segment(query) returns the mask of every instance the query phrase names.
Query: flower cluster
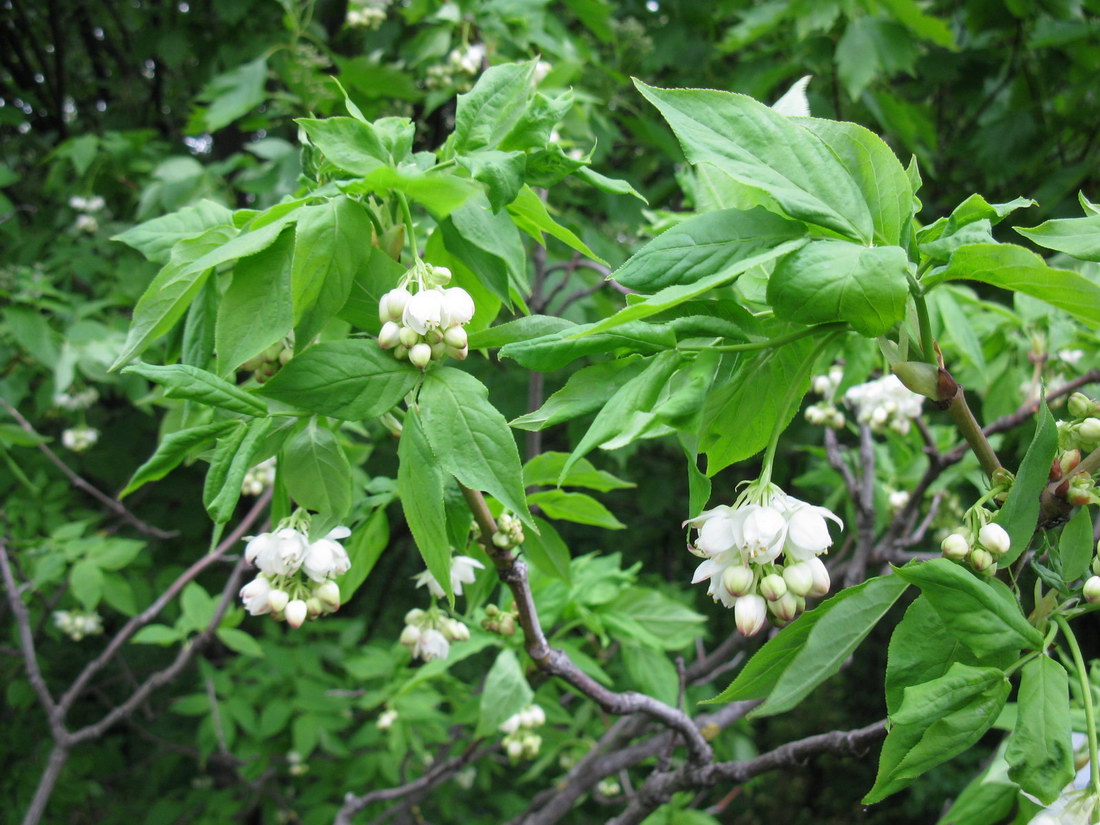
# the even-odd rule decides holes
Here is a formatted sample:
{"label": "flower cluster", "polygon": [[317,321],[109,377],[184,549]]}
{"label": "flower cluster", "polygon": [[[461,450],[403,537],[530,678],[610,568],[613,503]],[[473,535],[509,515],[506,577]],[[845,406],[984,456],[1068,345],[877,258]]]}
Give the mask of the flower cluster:
{"label": "flower cluster", "polygon": [[745,636],[754,635],[762,629],[769,613],[777,624],[787,623],[805,609],[805,597],[826,595],[831,584],[828,571],[818,557],[832,545],[826,519],[832,519],[843,529],[842,521],[826,508],[809,504],[786,494],[770,483],[754,482],[745,489],[732,506],[720,505],[684,523],[699,531],[695,543],[689,550],[705,559],[696,570],[692,583],[709,580],[708,595],[734,611],[737,628]]}
{"label": "flower cluster", "polygon": [[392,727],[398,716],[398,711],[392,708],[388,708],[380,714],[375,724],[377,729],[384,731]]}
{"label": "flower cluster", "polygon": [[532,704],[505,720],[500,726],[500,731],[505,734],[502,744],[510,760],[515,763],[525,759],[533,759],[540,750],[542,739],[538,734],[533,733],[533,729],[543,726],[546,721],[545,713],[539,705]]}
{"label": "flower cluster", "polygon": [[470,88],[470,80],[480,72],[486,53],[484,44],[470,44],[461,49],[454,49],[449,53],[445,62],[433,65],[428,68],[425,84],[430,89],[455,89],[464,90]]}
{"label": "flower cluster", "polygon": [[[340,606],[340,590],[333,578],[347,572],[350,567],[350,559],[339,541],[350,535],[348,527],[335,527],[325,537],[311,543],[308,539],[308,524],[303,525],[303,516],[297,513],[286,520],[273,532],[246,538],[245,558],[260,570],[259,575],[241,589],[240,596],[247,611],[252,615],[272,614],[276,620],[286,620],[291,627],[298,628],[308,619],[317,619],[321,614],[335,612]],[[300,573],[307,577],[303,582]]]}
{"label": "flower cluster", "polygon": [[276,473],[276,458],[272,457],[247,470],[242,483],[242,495],[258,496],[262,494],[264,490],[270,487],[274,484]]}
{"label": "flower cluster", "polygon": [[360,0],[348,8],[344,24],[351,28],[364,28],[370,30],[376,29],[386,20],[389,0]]}
{"label": "flower cluster", "polygon": [[498,530],[492,535],[492,541],[495,546],[503,550],[511,549],[522,544],[525,538],[520,520],[515,516],[509,513],[503,513],[496,519]]}
{"label": "flower cluster", "polygon": [[846,422],[845,415],[835,406],[835,396],[843,375],[843,369],[837,365],[833,365],[826,374],[814,376],[811,387],[813,392],[824,397],[823,400],[808,407],[805,413],[805,417],[808,422],[816,426],[827,426],[834,429],[841,429]]}
{"label": "flower cluster", "polygon": [[400,643],[408,648],[413,658],[419,658],[426,662],[436,659],[444,659],[448,657],[451,642],[467,641],[470,637],[469,628],[460,621],[446,616],[433,606],[426,611],[415,607],[405,615],[405,626],[399,638]]}
{"label": "flower cluster", "polygon": [[876,380],[849,388],[844,396],[844,400],[856,410],[858,421],[868,425],[873,432],[881,433],[891,429],[903,435],[909,432],[911,420],[920,415],[923,396],[914,393],[904,386],[896,375],[891,374]]}
{"label": "flower cluster", "polygon": [[495,604],[489,604],[485,609],[486,617],[482,620],[481,625],[486,631],[506,636],[510,636],[515,633],[518,614],[513,611],[501,611]]}
{"label": "flower cluster", "polygon": [[1100,602],[1100,542],[1098,542],[1094,556],[1091,564],[1091,574],[1086,580],[1083,585],[1082,594],[1085,600],[1094,604]]}
{"label": "flower cluster", "polygon": [[106,206],[103,198],[99,196],[94,196],[87,198],[80,196],[72,196],[69,201],[69,207],[83,214],[78,214],[74,223],[74,229],[79,232],[94,233],[99,229],[98,219],[92,214],[100,211]]}
{"label": "flower cluster", "polygon": [[[476,576],[475,570],[484,569],[484,565],[478,560],[468,556],[454,556],[451,562],[450,575],[452,590],[455,596],[461,596],[463,592],[463,585],[473,583]],[[415,577],[416,587],[427,586],[430,594],[435,598],[441,598],[445,596],[445,591],[430,571],[426,570]]]}
{"label": "flower cluster", "polygon": [[421,261],[406,273],[397,287],[383,295],[379,303],[379,317],[383,324],[378,337],[379,345],[384,349],[392,349],[399,360],[407,359],[422,371],[434,361],[441,361],[446,355],[463,361],[468,355],[468,338],[464,326],[473,318],[475,306],[471,296],[461,287],[444,288],[451,280],[450,270],[444,267],[436,267]]}
{"label": "flower cluster", "polygon": [[99,431],[94,428],[83,426],[79,426],[64,430],[61,436],[61,440],[64,447],[75,452],[82,452],[92,447],[97,443],[99,436]]}
{"label": "flower cluster", "polygon": [[89,387],[83,390],[71,393],[63,392],[55,394],[53,398],[54,405],[62,409],[72,412],[89,409],[99,398],[99,392],[93,387]]}
{"label": "flower cluster", "polygon": [[63,633],[75,641],[79,641],[88,636],[100,634],[103,630],[102,620],[98,613],[94,612],[87,613],[79,611],[70,611],[58,610],[53,613],[53,620],[56,627]]}
{"label": "flower cluster", "polygon": [[981,508],[972,508],[967,514],[968,527],[960,528],[943,539],[941,543],[941,549],[944,557],[956,561],[966,561],[977,572],[991,575],[996,572],[998,560],[1009,551],[1011,544],[1009,535],[1000,525],[986,520],[992,517],[989,512]]}
{"label": "flower cluster", "polygon": [[282,340],[272,345],[261,353],[240,364],[238,370],[252,373],[257,383],[263,384],[277,373],[293,356],[295,343],[293,330]]}

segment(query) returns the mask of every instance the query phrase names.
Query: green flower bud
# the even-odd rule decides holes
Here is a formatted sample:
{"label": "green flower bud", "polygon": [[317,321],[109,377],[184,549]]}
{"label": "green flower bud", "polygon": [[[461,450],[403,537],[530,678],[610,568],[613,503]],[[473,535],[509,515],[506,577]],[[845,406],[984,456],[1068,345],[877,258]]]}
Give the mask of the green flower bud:
{"label": "green flower bud", "polygon": [[401,327],[399,331],[399,340],[400,344],[408,349],[412,348],[420,341],[420,337],[415,330],[410,327]]}
{"label": "green flower bud", "polygon": [[774,573],[763,577],[760,583],[759,590],[760,594],[765,598],[773,602],[783,598],[787,593],[787,586],[784,578],[780,575]]}
{"label": "green flower bud", "polygon": [[970,551],[970,546],[965,536],[959,533],[952,533],[945,538],[941,543],[941,547],[944,557],[956,561],[961,561],[966,558]]}
{"label": "green flower bud", "polygon": [[753,590],[755,579],[751,569],[744,566],[729,566],[722,573],[722,583],[728,592],[738,598],[750,594]]}
{"label": "green flower bud", "polygon": [[1084,584],[1082,592],[1085,600],[1091,603],[1095,603],[1100,602],[1100,575],[1093,575],[1087,579]]}
{"label": "green flower bud", "polygon": [[428,345],[424,343],[418,343],[409,349],[409,360],[413,365],[422,370],[426,368],[431,363],[432,357],[432,348]]}
{"label": "green flower bud", "polygon": [[971,551],[968,557],[969,562],[976,571],[983,574],[987,573],[992,574],[996,569],[996,562],[993,556],[989,551],[978,548]]}
{"label": "green flower bud", "polygon": [[1084,418],[1092,416],[1100,415],[1100,404],[1090,398],[1086,395],[1080,392],[1075,392],[1070,397],[1067,404],[1070,415],[1074,418]]}

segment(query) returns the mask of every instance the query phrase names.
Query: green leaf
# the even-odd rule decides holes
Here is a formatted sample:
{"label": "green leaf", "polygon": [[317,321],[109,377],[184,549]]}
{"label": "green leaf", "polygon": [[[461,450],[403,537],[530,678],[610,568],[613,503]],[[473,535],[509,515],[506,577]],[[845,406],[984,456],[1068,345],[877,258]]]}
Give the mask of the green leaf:
{"label": "green leaf", "polygon": [[711,90],[659,89],[634,81],[642,95],[658,108],[677,136],[690,163],[712,163],[755,195],[755,203],[795,219],[827,228],[867,244],[873,237],[873,221],[859,188],[835,154],[812,132],[747,96]]}
{"label": "green leaf", "polygon": [[533,90],[532,85],[535,64],[534,60],[521,63],[511,63],[490,67],[479,78],[470,92],[458,95],[452,139],[456,153],[466,153],[485,148],[496,148],[523,114]]}
{"label": "green leaf", "polygon": [[1017,701],[1018,710],[1016,724],[1007,741],[1005,757],[1010,766],[1009,777],[1018,783],[1023,790],[1049,806],[1073,779],[1076,771],[1071,736],[1068,675],[1062,665],[1042,654],[1023,666]]}
{"label": "green leaf", "polygon": [[533,517],[539,532],[527,531],[521,548],[529,560],[544,573],[559,579],[569,584],[571,580],[571,556],[568,548],[552,524],[538,517]]}
{"label": "green leaf", "polygon": [[391,161],[390,153],[373,126],[352,117],[331,117],[322,119],[300,118],[294,120],[305,132],[312,144],[321,151],[329,162],[343,171],[365,177]]}
{"label": "green leaf", "polygon": [[759,208],[748,210],[728,209],[694,216],[667,230],[637,252],[611,276],[622,285],[645,292],[652,292],[669,286],[693,284],[705,277],[725,271],[738,262],[769,251],[784,242],[800,238],[805,234],[805,227]]}
{"label": "green leaf", "polygon": [[602,607],[600,615],[609,628],[614,629],[649,646],[659,649],[677,650],[693,643],[700,634],[705,617],[654,589],[641,587],[629,587]]}
{"label": "green leaf", "polygon": [[232,224],[233,213],[223,205],[210,200],[201,200],[196,205],[186,207],[176,212],[141,223],[110,239],[122,242],[142,253],[148,260],[161,264],[169,263],[171,248],[179,241],[195,237],[214,227]]}
{"label": "green leaf", "polygon": [[126,367],[122,372],[136,374],[162,386],[166,397],[193,400],[208,406],[217,407],[248,416],[264,415],[268,410],[261,400],[234,384],[197,367],[179,364],[165,366],[140,363]]}
{"label": "green leaf", "polygon": [[[1007,778],[1007,765],[1002,757],[1003,745],[985,770],[974,778],[956,798],[944,815],[937,821],[936,825],[998,825],[1005,822],[1021,823],[1029,820],[1040,807],[1022,797],[1016,784]],[[1013,820],[1010,816],[1017,807],[1017,799],[1020,803],[1019,817]]]}
{"label": "green leaf", "polygon": [[269,418],[254,419],[219,439],[207,475],[203,493],[203,503],[215,524],[224,524],[231,518],[241,494],[241,485],[248,470],[256,463],[255,459],[268,433],[274,425],[274,420]]}
{"label": "green leaf", "polygon": [[676,706],[680,680],[676,670],[666,654],[641,645],[628,643],[621,646],[623,662],[632,682],[638,690],[659,700],[670,706]]}
{"label": "green leaf", "polygon": [[545,245],[542,233],[548,234],[590,259],[603,264],[607,263],[594,252],[574,233],[554,220],[543,201],[526,183],[512,202],[508,203],[508,211],[514,223],[541,244]]}
{"label": "green leaf", "polygon": [[50,438],[32,432],[28,432],[18,425],[12,424],[0,424],[0,443],[10,446],[19,446],[23,447],[34,446],[49,442]]}
{"label": "green leaf", "polygon": [[882,0],[882,6],[889,11],[896,20],[910,30],[913,34],[922,39],[927,40],[943,48],[954,50],[958,48],[955,42],[954,36],[947,22],[941,19],[925,13],[915,0]]}
{"label": "green leaf", "polygon": [[159,624],[150,624],[140,629],[130,640],[130,644],[153,644],[165,646],[177,643],[183,639],[183,634],[175,628]]}
{"label": "green leaf", "polygon": [[69,572],[69,587],[74,597],[78,600],[85,611],[93,611],[99,603],[102,596],[104,575],[102,569],[91,560],[83,560],[76,563]]}
{"label": "green leaf", "polygon": [[837,156],[858,187],[871,215],[874,231],[873,242],[879,246],[903,245],[914,211],[914,192],[906,172],[893,152],[885,142],[871,131],[856,124],[808,117],[797,122],[821,138]]}
{"label": "green leaf", "polygon": [[1041,257],[1019,246],[1007,244],[972,244],[960,247],[954,251],[947,266],[926,276],[922,282],[926,289],[945,280],[969,279],[979,281],[1032,296],[1065,311],[1090,327],[1100,326],[1100,286],[1079,273],[1049,267]]}
{"label": "green leaf", "polygon": [[201,585],[192,581],[186,585],[180,596],[180,607],[186,624],[191,630],[198,631],[205,630],[213,618],[217,606],[215,600]]}
{"label": "green leaf", "polygon": [[280,472],[283,476],[287,492],[302,507],[342,519],[352,504],[351,481],[351,469],[338,440],[331,430],[317,425],[315,418],[283,448]]}
{"label": "green leaf", "polygon": [[478,738],[497,734],[500,727],[509,717],[519,712],[532,703],[533,692],[527,682],[515,653],[508,649],[503,649],[498,655],[486,676],[480,700],[478,724],[474,736]]}
{"label": "green leaf", "polygon": [[875,785],[863,799],[864,805],[876,802],[905,787],[927,771],[970,748],[993,724],[1007,699],[1011,686],[1001,670],[996,668],[978,668],[955,662],[944,676],[905,691],[901,707],[891,720],[893,725],[883,746]]}
{"label": "green leaf", "polygon": [[1094,549],[1092,520],[1088,507],[1080,507],[1078,511],[1063,528],[1059,541],[1058,554],[1062,567],[1063,580],[1068,584],[1083,576],[1088,572]]}
{"label": "green leaf", "polygon": [[1100,262],[1100,213],[1079,218],[1049,220],[1035,227],[1028,228],[1014,227],[1015,231],[1040,246],[1062,252],[1082,260]]}
{"label": "green leaf", "polygon": [[624,529],[626,525],[621,522],[600,502],[586,494],[556,490],[548,490],[533,493],[528,496],[529,505],[541,508],[550,519],[565,520],[610,529]]}
{"label": "green leaf", "polygon": [[480,193],[479,187],[469,181],[448,172],[423,171],[413,164],[402,164],[396,168],[382,165],[357,180],[339,183],[339,187],[344,193],[355,194],[401,192],[424,206],[439,218],[446,217],[468,200]]}
{"label": "green leaf", "polygon": [[445,367],[428,372],[418,398],[427,437],[442,469],[454,476],[466,487],[487,492],[529,525],[533,526],[524,495],[521,464],[514,438],[503,415],[488,401],[488,389],[472,375],[453,368]]}
{"label": "green leaf", "polygon": [[218,639],[230,649],[243,655],[256,658],[262,658],[265,654],[262,646],[252,635],[240,629],[227,627],[221,627],[215,632]]}
{"label": "green leaf", "polygon": [[705,276],[694,282],[686,284],[675,284],[661,289],[643,300],[629,305],[613,315],[585,328],[574,331],[573,338],[600,333],[627,323],[654,315],[677,306],[716,288],[727,285],[746,271],[791,253],[806,244],[806,239],[791,240],[734,262],[722,270]]}
{"label": "green leaf", "polygon": [[358,328],[377,336],[382,324],[378,315],[379,302],[382,295],[393,288],[406,270],[379,247],[371,246],[368,255],[356,255],[357,266],[347,299],[337,316]]}
{"label": "green leaf", "polygon": [[147,483],[161,479],[174,469],[195,450],[239,424],[234,420],[225,420],[177,431],[164,437],[157,447],[153,455],[136,470],[124,489],[119,494],[120,499]]}
{"label": "green leaf", "polygon": [[390,410],[416,386],[420,372],[406,362],[397,361],[390,352],[382,351],[374,340],[350,339],[313,345],[297,355],[258,391],[264,395],[318,414],[355,421],[376,417]]}
{"label": "green leaf", "polygon": [[527,107],[506,135],[500,140],[499,147],[503,151],[542,149],[550,142],[554,128],[567,114],[574,102],[574,94],[571,89],[553,98],[537,92],[532,97]]}
{"label": "green leaf", "polygon": [[[707,475],[712,476],[729,465],[750,457],[765,448],[775,427],[786,427],[797,412],[800,400],[808,391],[811,365],[807,363],[814,346],[813,338],[803,338],[776,348],[739,354],[727,382],[711,390],[703,404],[698,448],[707,455]],[[789,395],[794,400],[789,406],[785,404]],[[730,426],[730,420],[736,420],[737,426]]]}
{"label": "green leaf", "polygon": [[857,586],[845,589],[785,627],[753,656],[730,685],[710,702],[727,702],[736,700],[765,699],[764,703],[752,711],[753,716],[775,715],[796,706],[819,685],[835,673],[907,588],[907,583],[896,576],[883,576],[870,579]]}
{"label": "green leaf", "polygon": [[518,293],[526,293],[526,254],[518,229],[506,212],[493,213],[484,197],[479,196],[464,203],[438,225],[448,251],[477,273],[483,285],[507,304],[511,304],[513,290]]}
{"label": "green leaf", "polygon": [[209,229],[197,237],[179,241],[172,248],[170,261],[155,277],[134,307],[130,326],[122,352],[112,366],[112,370],[118,369],[144,350],[157,338],[167,332],[186,311],[191,301],[201,288],[209,274],[209,268],[197,268],[193,265],[209,253],[218,249],[236,234],[231,226],[218,225]]}
{"label": "green leaf", "polygon": [[265,100],[265,87],[267,76],[266,56],[262,56],[253,61],[245,63],[232,70],[216,76],[204,87],[198,98],[209,103],[203,114],[204,129],[209,132],[216,132],[251,111]]}
{"label": "green leaf", "polygon": [[449,600],[454,603],[450,577],[451,553],[447,532],[444,505],[444,479],[439,461],[425,435],[418,410],[414,407],[408,411],[398,449],[399,465],[397,477],[397,488],[407,523],[427,568],[446,592]]}
{"label": "green leaf", "polygon": [[993,582],[983,581],[960,566],[941,557],[917,564],[910,564],[896,570],[897,575],[920,588],[950,633],[978,656],[986,656],[1008,650],[1037,649],[1042,646],[1042,636],[1037,629],[1028,623],[1014,599],[997,591]]}
{"label": "green leaf", "polygon": [[95,564],[103,570],[116,571],[123,569],[131,563],[146,546],[143,542],[135,540],[113,538],[104,539],[89,550],[87,559]]}
{"label": "green leaf", "polygon": [[[572,374],[564,387],[551,395],[539,409],[514,419],[510,424],[513,428],[536,431],[567,421],[598,409],[626,383],[638,375],[646,367],[647,361],[637,358],[620,358],[583,368]],[[556,474],[553,482],[538,482],[543,483],[556,483]]]}
{"label": "green leaf", "polygon": [[483,184],[492,210],[497,213],[515,199],[524,183],[524,174],[526,167],[526,154],[521,151],[505,152],[493,149],[483,149],[469,154],[459,155],[457,159],[459,164],[470,172],[471,177]]}
{"label": "green leaf", "polygon": [[347,603],[370,574],[378,559],[388,544],[390,535],[389,524],[384,507],[380,507],[373,511],[365,523],[356,528],[346,542],[346,548],[349,555],[350,565],[348,572],[337,579],[342,602]]}
{"label": "green leaf", "polygon": [[907,276],[909,264],[905,251],[897,246],[864,247],[844,241],[823,239],[812,241],[779,261],[768,283],[767,296],[779,319],[807,324],[846,321],[857,331],[868,337],[880,336],[904,318],[908,294]]}
{"label": "green leaf", "polygon": [[500,357],[512,358],[529,369],[547,372],[558,369],[582,357],[593,354],[621,350],[651,354],[673,349],[676,343],[676,336],[671,325],[636,322],[623,325],[607,333],[588,335],[594,324],[569,326],[559,331],[507,344],[500,349]]}
{"label": "green leaf", "polygon": [[[600,173],[588,166],[581,166],[573,172],[577,177],[605,194],[622,195],[629,195],[635,197],[643,203],[648,205],[648,200],[634,188],[631,184],[624,180],[611,178]],[[561,148],[556,146],[552,148],[561,153]],[[529,181],[532,176],[528,175]],[[529,171],[531,165],[529,160]]]}
{"label": "green leaf", "polygon": [[1058,445],[1057,426],[1044,400],[1037,414],[1037,425],[1035,433],[1017,473],[1008,497],[994,520],[1006,530],[1010,539],[1010,550],[998,560],[1000,568],[1009,566],[1027,549],[1036,530],[1040,507],[1040,496],[1049,479],[1049,473]]}
{"label": "green leaf", "polygon": [[860,16],[850,20],[844,33],[837,45],[835,57],[838,76],[852,100],[858,99],[866,87],[877,78],[888,79],[898,73],[910,71],[919,54],[916,42],[902,26],[892,21],[873,16]]}
{"label": "green leaf", "polygon": [[[583,458],[573,463],[569,472],[562,481],[562,486],[584,487],[604,492],[619,489],[634,488],[636,484],[620,479],[608,472],[596,469],[591,463]],[[525,487],[557,485],[561,473],[570,455],[564,452],[548,451],[539,454],[526,463],[523,473]]]}
{"label": "green leaf", "polygon": [[498,348],[510,343],[523,342],[574,328],[576,324],[561,317],[540,315],[529,315],[472,333],[469,337],[469,349],[481,349]]}

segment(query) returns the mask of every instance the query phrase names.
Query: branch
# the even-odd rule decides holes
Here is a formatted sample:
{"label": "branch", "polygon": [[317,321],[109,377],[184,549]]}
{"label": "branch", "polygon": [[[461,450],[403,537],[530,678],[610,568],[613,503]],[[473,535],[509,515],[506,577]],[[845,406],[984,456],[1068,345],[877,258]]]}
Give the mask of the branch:
{"label": "branch", "polygon": [[[142,534],[163,540],[178,536],[178,531],[166,531],[148,524],[140,519],[116,499],[101,491],[72,470],[45,443],[38,443],[37,447],[52,463],[60,469],[73,485],[95,498],[114,514],[124,519]],[[22,429],[37,438],[42,438],[30,422],[10,404],[4,399],[0,397],[0,404],[16,421]]]}
{"label": "branch", "polygon": [[649,696],[635,692],[616,693],[605,688],[577,667],[563,651],[551,648],[541,627],[528,582],[526,564],[510,551],[502,551],[493,544],[492,539],[497,527],[481,492],[462,486],[463,493],[480,529],[480,543],[494,563],[500,579],[511,590],[519,616],[519,622],[523,630],[527,652],[540,670],[548,675],[560,678],[593,700],[605,711],[617,715],[623,715],[641,712],[659,721],[683,735],[687,745],[690,764],[705,764],[712,760],[712,749],[688,715]]}

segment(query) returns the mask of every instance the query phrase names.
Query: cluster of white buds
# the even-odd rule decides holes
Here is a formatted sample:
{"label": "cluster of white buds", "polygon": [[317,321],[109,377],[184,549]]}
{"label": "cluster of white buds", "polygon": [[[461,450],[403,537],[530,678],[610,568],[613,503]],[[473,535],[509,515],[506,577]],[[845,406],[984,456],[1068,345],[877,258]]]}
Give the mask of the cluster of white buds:
{"label": "cluster of white buds", "polygon": [[448,657],[451,643],[470,640],[469,628],[460,621],[449,617],[433,606],[425,611],[415,607],[405,615],[405,626],[399,638],[400,643],[408,648],[413,658],[419,658],[426,662],[436,659],[444,659]]}
{"label": "cluster of white buds", "polygon": [[74,229],[79,232],[94,233],[99,229],[98,219],[92,213],[98,212],[105,207],[105,200],[99,196],[94,196],[87,198],[80,196],[74,196],[69,199],[69,206],[79,212],[74,223]]}
{"label": "cluster of white buds", "polygon": [[532,732],[536,728],[540,727],[546,723],[545,713],[539,705],[532,704],[505,720],[500,726],[500,731],[505,734],[501,744],[513,764],[525,759],[533,759],[539,752],[542,741],[541,736]]}
{"label": "cluster of white buds", "polygon": [[489,604],[485,609],[486,617],[482,620],[481,625],[486,631],[506,636],[510,636],[515,633],[518,614],[513,611],[501,611],[495,604]]}
{"label": "cluster of white buds", "polygon": [[1010,537],[1001,525],[988,521],[992,517],[990,513],[982,508],[973,508],[965,514],[969,526],[960,528],[946,536],[941,543],[941,549],[944,557],[954,561],[965,561],[977,572],[991,575],[996,572],[998,560],[1009,551],[1011,544]]}
{"label": "cluster of white buds", "polygon": [[451,281],[451,270],[419,261],[405,275],[397,287],[383,295],[379,303],[379,317],[383,324],[378,337],[380,348],[394,350],[394,356],[400,360],[405,359],[423,371],[433,362],[449,356],[463,361],[468,355],[468,337],[464,326],[473,318],[475,306],[470,294],[460,287],[443,288]]}
{"label": "cluster of white buds", "polygon": [[238,367],[238,371],[252,372],[257,383],[263,384],[272,377],[293,357],[295,341],[293,330],[284,339],[272,345],[261,353],[245,361]]}
{"label": "cluster of white buds", "polygon": [[92,447],[97,443],[99,436],[99,432],[97,429],[85,426],[79,426],[64,430],[61,436],[61,440],[64,447],[75,452],[82,452]]}
{"label": "cluster of white buds", "polygon": [[443,89],[456,88],[464,90],[470,87],[470,79],[480,73],[487,52],[483,44],[477,43],[454,49],[448,55],[445,62],[433,65],[428,68],[425,84],[430,89]]}
{"label": "cluster of white buds", "polygon": [[622,792],[621,784],[615,779],[611,777],[607,777],[599,782],[596,787],[597,794],[607,798],[611,798],[619,796]]}
{"label": "cluster of white buds", "polygon": [[1075,392],[1070,397],[1067,403],[1067,410],[1073,420],[1059,422],[1059,445],[1064,450],[1079,449],[1088,452],[1100,445],[1100,403],[1083,393]]}
{"label": "cluster of white buds", "polygon": [[[461,596],[463,592],[463,585],[473,583],[476,577],[475,570],[484,569],[484,565],[478,560],[468,556],[456,556],[451,559],[450,577],[452,590],[455,596]],[[426,586],[433,598],[441,598],[446,595],[444,589],[430,571],[426,570],[414,577],[417,587]]]}
{"label": "cluster of white buds", "polygon": [[276,473],[276,458],[272,457],[247,470],[242,483],[242,495],[258,496],[274,484]]}
{"label": "cluster of white buds", "polygon": [[100,634],[103,630],[102,620],[97,612],[89,612],[57,610],[53,614],[53,620],[56,627],[63,633],[75,641],[79,641],[88,636]]}
{"label": "cluster of white buds", "polygon": [[506,512],[500,515],[496,521],[498,529],[492,536],[492,541],[495,546],[503,550],[513,549],[523,543],[525,538],[521,522],[517,517]]}
{"label": "cluster of white buds", "polygon": [[337,610],[341,602],[340,589],[334,578],[348,572],[350,560],[346,551],[338,541],[351,535],[347,527],[336,527],[324,537],[311,543],[308,538],[308,517],[300,511],[282,521],[274,532],[246,538],[245,558],[262,572],[242,588],[240,594],[246,610],[252,615],[271,614],[277,621],[285,620],[292,628],[298,628],[306,621]]}
{"label": "cluster of white buds", "polygon": [[856,410],[858,421],[868,425],[873,432],[882,433],[889,429],[904,435],[910,431],[911,420],[920,415],[923,397],[906,388],[895,374],[890,374],[876,380],[849,388],[844,396],[844,400]]}
{"label": "cluster of white buds", "polygon": [[377,729],[384,731],[390,729],[398,717],[398,713],[396,709],[388,708],[380,714],[375,724]]}
{"label": "cluster of white buds", "polygon": [[845,425],[846,419],[843,413],[835,406],[835,395],[843,375],[843,368],[838,365],[833,365],[826,374],[814,376],[811,386],[814,393],[823,397],[823,400],[808,407],[805,413],[805,417],[808,422],[816,426],[825,426],[835,429],[840,429]]}
{"label": "cluster of white buds", "polygon": [[76,411],[85,410],[91,407],[99,398],[99,392],[93,387],[89,387],[83,390],[71,393],[65,392],[58,393],[53,396],[53,401],[54,405],[62,409],[70,411]]}
{"label": "cluster of white buds", "polygon": [[692,583],[709,580],[708,595],[735,611],[735,622],[740,633],[748,637],[759,632],[770,614],[776,624],[786,624],[804,610],[806,596],[824,596],[831,586],[828,571],[818,556],[826,552],[833,542],[825,519],[832,519],[843,529],[842,521],[826,508],[809,504],[787,495],[774,485],[759,480],[748,485],[732,506],[721,505],[685,522],[699,532],[695,542],[688,550],[704,559],[695,572]]}
{"label": "cluster of white buds", "polygon": [[304,761],[300,753],[295,750],[287,751],[286,758],[289,773],[294,776],[301,776],[308,772],[309,767]]}
{"label": "cluster of white buds", "polygon": [[361,0],[349,7],[344,24],[351,28],[364,28],[370,30],[377,29],[385,20],[387,16],[387,9],[390,4],[388,0]]}

